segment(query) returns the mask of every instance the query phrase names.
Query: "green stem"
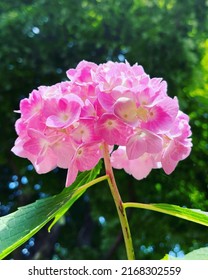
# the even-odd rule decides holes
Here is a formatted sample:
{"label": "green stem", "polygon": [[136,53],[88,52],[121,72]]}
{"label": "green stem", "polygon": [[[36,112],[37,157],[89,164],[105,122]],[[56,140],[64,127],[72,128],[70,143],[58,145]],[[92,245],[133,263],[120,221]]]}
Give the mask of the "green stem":
{"label": "green stem", "polygon": [[104,176],[99,177],[87,183],[80,187],[79,188],[77,191],[78,193],[83,191],[84,190],[85,190],[94,185],[102,181],[107,180],[108,180],[109,176],[108,175],[104,175]]}
{"label": "green stem", "polygon": [[115,203],[117,210],[122,230],[127,254],[128,260],[133,260],[135,259],[133,245],[129,226],[125,208],[124,208],[122,200],[120,196],[120,194],[117,187],[113,171],[110,160],[110,158],[108,146],[105,142],[103,146],[104,152],[104,160],[106,172],[106,175],[108,175],[108,183]]}

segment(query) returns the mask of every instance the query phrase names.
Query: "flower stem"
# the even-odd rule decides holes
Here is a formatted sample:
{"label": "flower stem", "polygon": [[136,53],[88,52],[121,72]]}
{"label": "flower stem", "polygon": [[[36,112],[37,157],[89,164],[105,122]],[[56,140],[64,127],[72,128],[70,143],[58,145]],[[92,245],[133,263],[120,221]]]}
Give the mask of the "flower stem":
{"label": "flower stem", "polygon": [[128,260],[133,260],[135,259],[133,245],[130,230],[126,213],[126,210],[124,206],[117,187],[112,167],[111,165],[109,151],[108,146],[105,142],[103,146],[104,152],[104,160],[106,172],[106,175],[108,175],[108,183],[115,203],[117,210],[122,230],[127,254]]}

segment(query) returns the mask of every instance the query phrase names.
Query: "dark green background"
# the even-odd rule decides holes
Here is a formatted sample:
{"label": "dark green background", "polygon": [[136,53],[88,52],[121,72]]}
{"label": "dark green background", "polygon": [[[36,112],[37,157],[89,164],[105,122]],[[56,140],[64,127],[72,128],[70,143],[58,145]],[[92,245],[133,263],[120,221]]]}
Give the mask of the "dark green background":
{"label": "dark green background", "polygon": [[[122,61],[126,59],[132,64],[139,62],[151,77],[163,77],[168,83],[169,95],[178,97],[181,109],[189,114],[193,135],[193,149],[189,158],[179,164],[174,172],[168,176],[161,170],[153,170],[146,180],[138,181],[122,172],[116,170],[115,174],[123,200],[150,203],[164,202],[208,211],[208,179],[207,175],[208,135],[208,45],[207,37],[208,31],[208,3],[204,0],[152,0],[59,0],[55,1],[45,0],[30,1],[22,0],[1,0],[0,5],[0,157],[0,216],[13,212],[21,205],[25,205],[41,198],[60,192],[64,186],[66,170],[56,170],[44,175],[36,174],[28,160],[17,157],[10,152],[16,138],[14,123],[19,116],[12,111],[18,109],[19,101],[40,85],[50,85],[66,79],[65,70],[76,66],[83,59],[99,63],[103,63],[109,60]],[[126,259],[120,227],[115,208],[107,184],[101,184],[87,191],[87,192],[52,230],[49,235],[45,227],[25,244],[7,257],[16,259]],[[165,215],[144,210],[129,209],[128,213],[137,259],[161,259],[167,252],[177,255],[208,245],[208,231],[206,227]]]}

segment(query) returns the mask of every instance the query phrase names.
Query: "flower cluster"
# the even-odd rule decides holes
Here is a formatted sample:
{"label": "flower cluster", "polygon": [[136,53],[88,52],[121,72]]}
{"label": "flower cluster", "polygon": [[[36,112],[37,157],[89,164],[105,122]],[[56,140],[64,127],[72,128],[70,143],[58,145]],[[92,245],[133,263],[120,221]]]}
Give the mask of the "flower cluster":
{"label": "flower cluster", "polygon": [[144,71],[143,67],[137,64],[130,66],[128,62],[124,63],[110,62],[98,65],[91,62],[81,61],[75,69],[68,69],[67,74],[69,80],[50,86],[41,86],[30,93],[29,98],[21,99],[19,112],[21,116],[16,122],[15,126],[18,137],[12,150],[16,155],[29,159],[38,173],[45,173],[57,167],[68,169],[66,183],[67,187],[75,180],[78,172],[92,169],[103,156],[102,143],[108,144],[111,155],[112,167],[119,169],[124,169],[127,173],[131,174],[138,180],[146,177],[153,168],[163,168],[166,174],[170,174],[175,168],[178,162],[186,158],[190,153],[192,143],[189,137],[191,133],[188,116],[179,110],[177,97],[172,98],[167,95],[167,83],[160,78],[151,78]]}

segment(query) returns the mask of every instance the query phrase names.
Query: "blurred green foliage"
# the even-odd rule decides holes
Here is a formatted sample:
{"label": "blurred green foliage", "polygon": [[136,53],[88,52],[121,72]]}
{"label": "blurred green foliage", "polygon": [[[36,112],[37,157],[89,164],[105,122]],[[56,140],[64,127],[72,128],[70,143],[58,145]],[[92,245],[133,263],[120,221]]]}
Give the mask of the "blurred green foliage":
{"label": "blurred green foliage", "polygon": [[[59,192],[63,189],[66,171],[57,169],[45,175],[37,175],[27,160],[18,158],[10,152],[16,138],[14,124],[18,116],[13,110],[18,109],[19,101],[40,85],[51,85],[67,78],[64,71],[75,66],[82,59],[102,63],[108,60],[121,61],[127,59],[132,65],[136,62],[143,65],[146,72],[153,76],[162,77],[169,83],[168,91],[171,96],[177,96],[182,110],[189,114],[193,133],[193,150],[189,158],[179,164],[175,171],[167,177],[162,170],[154,170],[145,180],[137,181],[122,171],[114,172],[124,201],[132,201],[150,203],[164,202],[208,211],[208,184],[207,167],[208,145],[208,30],[208,4],[206,0],[114,0],[58,0],[54,1],[44,0],[29,1],[23,0],[0,0],[0,108],[1,130],[0,161],[0,215],[2,216],[16,210],[20,206]],[[106,184],[101,184],[87,191],[87,192],[52,230],[49,235],[46,228],[37,233],[31,240],[12,253],[8,258],[21,259],[122,259],[126,257],[119,223],[110,192]],[[207,228],[169,216],[144,210],[130,209],[128,213],[137,259],[159,259],[169,252],[176,256],[208,245]]]}

